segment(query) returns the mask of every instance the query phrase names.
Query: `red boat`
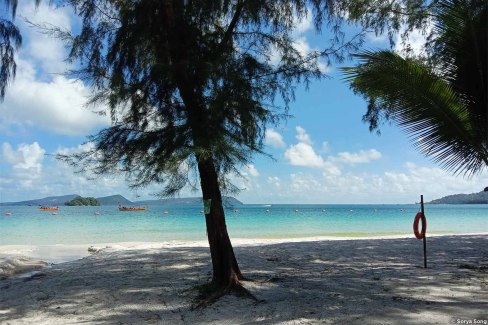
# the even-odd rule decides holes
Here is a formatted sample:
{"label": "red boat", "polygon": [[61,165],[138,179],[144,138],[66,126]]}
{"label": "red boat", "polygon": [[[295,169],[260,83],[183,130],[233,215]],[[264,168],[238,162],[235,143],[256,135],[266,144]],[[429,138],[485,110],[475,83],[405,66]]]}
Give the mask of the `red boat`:
{"label": "red boat", "polygon": [[56,206],[54,207],[50,207],[43,206],[39,207],[39,210],[42,211],[55,211],[59,209],[60,208]]}

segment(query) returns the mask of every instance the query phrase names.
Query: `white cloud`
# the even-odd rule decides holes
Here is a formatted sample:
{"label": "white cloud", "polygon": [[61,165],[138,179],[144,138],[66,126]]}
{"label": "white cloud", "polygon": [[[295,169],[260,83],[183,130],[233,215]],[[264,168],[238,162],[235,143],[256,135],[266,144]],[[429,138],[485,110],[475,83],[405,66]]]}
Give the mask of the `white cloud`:
{"label": "white cloud", "polygon": [[8,163],[13,165],[18,163],[22,161],[21,153],[13,150],[13,149],[9,143],[3,143],[2,146],[2,155],[3,161],[5,161]]}
{"label": "white cloud", "polygon": [[290,176],[290,185],[289,187],[292,192],[299,193],[309,193],[320,188],[321,186],[320,182],[316,179],[307,177],[304,177],[303,173],[295,173],[297,174],[292,173]]}
{"label": "white cloud", "polygon": [[[38,29],[23,23],[23,35],[29,40],[25,47],[25,54],[29,56],[36,64],[41,66],[45,73],[64,73],[68,65],[63,60],[67,57],[63,42],[49,35],[40,33]],[[22,2],[18,9],[18,15],[27,19],[35,24],[51,26],[55,26],[67,30],[71,30],[71,19],[76,16],[71,14],[69,6],[61,6],[57,8],[50,6],[47,2],[43,2],[36,8],[33,2]]]}
{"label": "white cloud", "polygon": [[[37,142],[30,144],[21,144],[15,149],[8,143],[2,143],[2,160],[8,163],[11,167],[11,171],[9,176],[2,177],[2,183],[7,185],[5,189],[0,188],[0,192],[11,190],[11,186],[15,185],[16,190],[23,187],[31,187],[34,182],[41,177],[42,171],[42,162],[44,158],[45,150],[41,148]],[[14,180],[14,183],[8,180]]]}
{"label": "white cloud", "polygon": [[[411,203],[418,202],[422,193],[426,201],[457,193],[470,193],[482,191],[488,182],[488,173],[486,172],[473,178],[465,178],[454,176],[439,168],[420,166],[408,162],[401,170],[391,170],[379,173],[353,172],[338,174],[333,174],[322,171],[311,170],[300,172],[290,173],[288,177],[278,178],[274,176],[267,176],[266,184],[261,191],[253,193],[254,199],[250,202],[259,203],[361,203],[368,204],[399,203]],[[287,191],[276,191],[277,183],[281,189],[286,187]]]}
{"label": "white cloud", "polygon": [[[98,197],[120,193],[130,199],[133,195],[128,189],[123,175],[99,175],[94,179],[84,174],[75,173],[72,167],[51,157],[45,157],[46,150],[36,142],[29,144],[21,144],[15,149],[8,143],[2,143],[2,161],[7,163],[8,172],[0,174],[0,201],[17,201],[54,195],[77,194],[84,196],[93,196]],[[82,148],[81,146],[74,148],[60,148],[56,153],[72,153],[77,152]],[[149,193],[154,193],[161,190],[153,186],[143,190],[147,198]]]}
{"label": "white cloud", "polygon": [[[250,177],[246,179],[236,178],[236,185],[244,190],[239,196],[244,202],[252,203],[412,203],[419,200],[420,193],[429,201],[449,194],[480,192],[488,183],[488,171],[471,178],[456,177],[437,167],[428,167],[409,162],[398,169],[375,173],[360,171],[342,171],[336,163],[318,157],[320,168],[294,172],[287,176],[258,172],[255,165],[246,166],[244,170]],[[135,196],[128,189],[123,175],[102,175],[93,180],[82,174],[75,174],[70,166],[45,155],[46,150],[36,142],[28,144],[21,144],[14,147],[8,143],[3,143],[1,150],[2,157],[0,163],[6,172],[0,175],[0,201],[13,201],[62,194],[77,194],[96,197],[120,193],[129,198]],[[138,192],[141,196],[149,198],[149,194],[158,192],[159,188],[155,185]],[[80,151],[83,146],[72,148],[59,148],[57,153],[71,153]],[[304,143],[297,143],[301,146],[309,146]],[[188,195],[199,195],[199,193],[188,193]]]}
{"label": "white cloud", "polygon": [[[309,135],[303,127],[297,125],[296,130],[296,138],[299,142],[289,147],[284,154],[285,159],[293,166],[311,167],[318,168],[323,168],[325,173],[331,175],[341,175],[342,173],[339,164],[354,164],[367,163],[381,158],[381,153],[375,149],[365,150],[361,150],[357,153],[343,152],[340,153],[336,156],[331,156],[325,159],[315,151],[312,145],[313,143]],[[329,144],[326,142],[322,142],[322,152],[329,152]]]}
{"label": "white cloud", "polygon": [[299,142],[296,144],[292,145],[285,151],[284,156],[287,161],[293,166],[314,167],[322,167],[325,162],[323,158],[315,152],[312,146],[312,142],[310,137],[307,133],[305,129],[300,126],[295,127],[296,133],[296,138]]}
{"label": "white cloud", "polygon": [[[20,2],[17,12],[18,16],[24,17],[35,24],[41,24],[45,23],[65,29],[71,28],[71,21],[73,16],[69,6],[57,6],[49,5],[49,2],[41,2],[37,8],[33,2]],[[31,29],[35,33],[37,33],[35,29]]]}
{"label": "white cloud", "polygon": [[267,181],[267,183],[273,185],[275,187],[281,187],[281,181],[279,177],[275,176],[268,176]]}
{"label": "white cloud", "polygon": [[311,145],[301,142],[291,146],[285,151],[284,155],[291,165],[295,166],[312,167],[323,167],[325,162],[323,158],[315,152]]}
{"label": "white cloud", "polygon": [[[297,51],[303,56],[310,55],[314,53],[320,53],[320,49],[311,47],[309,42],[306,36],[306,33],[313,29],[312,13],[309,10],[305,15],[300,17],[296,15],[294,16],[292,24],[294,27],[291,33],[292,47]],[[280,54],[276,48],[272,47],[268,53],[272,65],[278,65],[281,60]],[[318,60],[318,69],[323,73],[329,73],[331,69],[328,65],[319,59]]]}
{"label": "white cloud", "polygon": [[92,142],[86,142],[88,143],[81,144],[75,147],[68,148],[66,147],[61,147],[57,149],[56,154],[63,155],[68,155],[85,152],[95,148],[95,144]]}
{"label": "white cloud", "polygon": [[258,171],[254,165],[252,164],[248,165],[247,164],[244,168],[244,173],[243,171],[244,176],[248,176],[247,175],[254,177],[258,177],[260,175]]}
{"label": "white cloud", "polygon": [[407,49],[404,47],[408,43],[408,47],[411,52],[410,54],[417,55],[425,55],[425,46],[427,39],[427,35],[433,30],[434,24],[432,20],[426,23],[425,32],[420,29],[415,29],[409,33],[408,38],[405,45],[401,39],[401,34],[405,32],[405,28],[401,29],[400,32],[396,35],[394,51],[403,56],[409,54]]}
{"label": "white cloud", "polygon": [[9,143],[3,143],[2,148],[3,160],[12,165],[15,169],[24,170],[30,170],[32,169],[40,171],[41,167],[41,163],[44,158],[45,150],[41,148],[37,142],[35,142],[29,145],[27,144],[20,144],[15,151]]}
{"label": "white cloud", "polygon": [[310,145],[312,145],[312,141],[311,141],[310,137],[305,130],[305,129],[300,126],[297,126],[296,129],[296,138],[299,142],[304,143]]}
{"label": "white cloud", "polygon": [[341,170],[338,165],[330,161],[325,161],[322,167],[323,167],[324,171],[324,175],[328,175],[339,176],[342,174]]}
{"label": "white cloud", "polygon": [[286,145],[281,134],[271,128],[272,129],[267,129],[265,135],[265,144],[277,148],[282,148],[286,146]]}
{"label": "white cloud", "polygon": [[313,27],[312,15],[310,11],[307,11],[305,15],[301,17],[295,16],[293,20],[294,29],[292,34],[297,37],[311,30]]}
{"label": "white cloud", "polygon": [[321,61],[319,61],[318,64],[318,68],[321,72],[325,74],[327,73],[331,73],[332,69],[332,67]]}
{"label": "white cloud", "polygon": [[293,43],[293,47],[303,56],[304,56],[311,52],[312,50],[308,42],[305,37],[299,37],[301,38],[297,38]]}
{"label": "white cloud", "polygon": [[343,152],[338,153],[337,158],[339,161],[350,164],[357,164],[368,163],[374,160],[378,160],[382,157],[381,153],[375,149],[371,149],[369,150],[361,150],[357,153]]}
{"label": "white cloud", "polygon": [[330,146],[328,142],[326,141],[325,140],[322,144],[322,149],[321,149],[323,153],[328,153],[330,150]]}
{"label": "white cloud", "polygon": [[15,81],[8,90],[4,103],[0,107],[0,125],[4,128],[15,125],[19,126],[38,127],[56,133],[66,135],[85,135],[91,132],[93,128],[109,125],[109,118],[94,113],[84,106],[90,94],[90,90],[81,81],[68,79],[63,76],[56,76],[50,81],[40,81],[36,79],[35,70],[30,62],[23,60],[18,60],[19,70]]}
{"label": "white cloud", "polygon": [[376,35],[374,31],[369,31],[371,32],[366,33],[366,39],[371,42],[374,43],[384,43],[388,42],[388,35],[385,33],[377,35]]}
{"label": "white cloud", "polygon": [[[0,130],[7,133],[34,128],[38,128],[62,135],[85,135],[91,132],[95,128],[109,125],[110,121],[108,117],[95,114],[84,106],[91,93],[89,87],[85,86],[82,81],[68,78],[55,73],[63,73],[68,66],[62,61],[67,55],[62,42],[40,33],[34,28],[19,19],[19,23],[24,37],[24,43],[18,53],[17,62],[17,76],[9,88],[4,102],[0,107]],[[46,23],[66,29],[70,29],[72,16],[68,7],[52,8],[46,3],[42,2],[37,10],[32,2],[23,2],[18,9],[19,18],[24,17],[35,23]],[[96,107],[95,110],[100,111],[102,107]]]}

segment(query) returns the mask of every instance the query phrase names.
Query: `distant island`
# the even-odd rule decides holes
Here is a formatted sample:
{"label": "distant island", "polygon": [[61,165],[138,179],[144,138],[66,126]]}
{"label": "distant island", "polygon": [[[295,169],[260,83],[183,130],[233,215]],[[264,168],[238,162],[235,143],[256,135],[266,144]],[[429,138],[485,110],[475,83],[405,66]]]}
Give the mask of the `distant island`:
{"label": "distant island", "polygon": [[134,202],[132,202],[121,195],[117,194],[119,195],[114,195],[102,197],[97,198],[101,205],[123,205],[125,206],[134,204]]}
{"label": "distant island", "polygon": [[[195,197],[193,198],[172,198],[166,199],[148,200],[144,200],[135,202],[136,204],[141,205],[161,205],[170,206],[193,205],[202,205],[202,198]],[[242,202],[233,197],[223,196],[223,201],[224,207],[231,207],[235,206],[244,205]]]}
{"label": "distant island", "polygon": [[[113,195],[97,198],[92,197],[89,199],[95,199],[101,206],[114,205],[121,205],[125,206],[136,205],[140,206],[145,205],[159,205],[171,207],[176,206],[202,205],[202,198],[195,197],[187,198],[174,198],[149,200],[131,201],[120,195]],[[78,198],[84,198],[77,194],[71,194],[73,195],[53,196],[47,197],[40,199],[29,200],[16,202],[4,202],[0,203],[0,206],[60,206],[72,201],[81,202]],[[223,199],[224,203],[224,207],[231,207],[245,205],[235,198],[224,196]],[[75,205],[91,205],[89,204],[72,204]]]}
{"label": "distant island", "polygon": [[458,194],[446,196],[439,199],[433,200],[427,203],[432,204],[488,204],[488,191],[482,191],[478,193],[464,194]]}
{"label": "distant island", "polygon": [[65,203],[66,206],[100,206],[100,202],[95,198],[93,197],[83,197],[79,196]]}

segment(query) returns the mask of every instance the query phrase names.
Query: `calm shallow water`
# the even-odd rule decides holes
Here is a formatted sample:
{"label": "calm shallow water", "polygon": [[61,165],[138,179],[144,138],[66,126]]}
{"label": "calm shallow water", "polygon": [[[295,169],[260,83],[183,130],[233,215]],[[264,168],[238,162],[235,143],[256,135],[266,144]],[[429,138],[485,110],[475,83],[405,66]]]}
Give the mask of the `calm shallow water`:
{"label": "calm shallow water", "polygon": [[[206,240],[204,216],[200,212],[201,206],[181,207],[150,206],[147,211],[119,212],[116,206],[88,207],[75,207],[61,206],[57,215],[39,211],[37,207],[5,207],[0,207],[0,245],[43,245],[66,244],[88,244],[131,241],[158,242],[176,240]],[[233,209],[226,210],[227,225],[231,238],[293,238],[315,236],[357,237],[385,235],[407,235],[412,233],[412,225],[415,214],[419,211],[419,205],[254,205],[238,206],[238,213]],[[433,234],[451,233],[455,234],[488,232],[488,205],[426,205],[426,213],[428,224],[428,233]],[[11,212],[12,216],[5,216],[5,212]]]}

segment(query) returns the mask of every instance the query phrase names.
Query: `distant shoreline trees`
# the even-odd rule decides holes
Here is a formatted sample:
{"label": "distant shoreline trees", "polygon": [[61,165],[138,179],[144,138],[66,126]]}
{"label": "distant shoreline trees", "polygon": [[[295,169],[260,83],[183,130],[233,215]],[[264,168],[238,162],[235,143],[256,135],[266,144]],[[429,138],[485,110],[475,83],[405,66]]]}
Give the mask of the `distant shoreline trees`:
{"label": "distant shoreline trees", "polygon": [[95,198],[93,197],[83,197],[79,196],[65,203],[66,206],[100,206],[100,202]]}

